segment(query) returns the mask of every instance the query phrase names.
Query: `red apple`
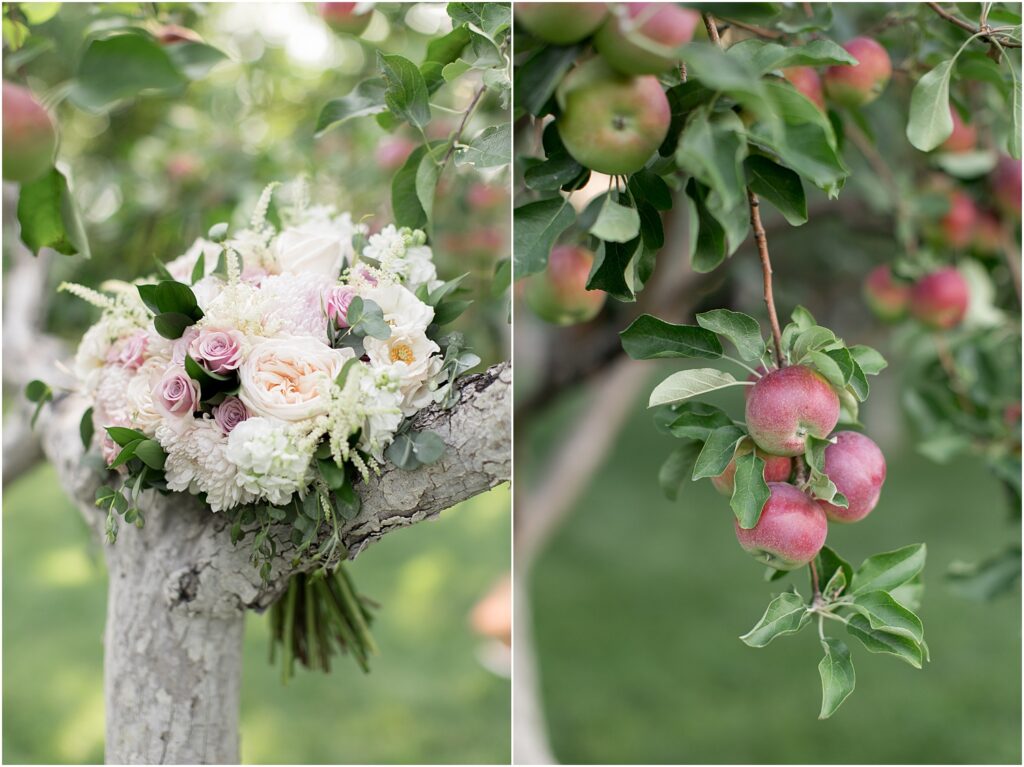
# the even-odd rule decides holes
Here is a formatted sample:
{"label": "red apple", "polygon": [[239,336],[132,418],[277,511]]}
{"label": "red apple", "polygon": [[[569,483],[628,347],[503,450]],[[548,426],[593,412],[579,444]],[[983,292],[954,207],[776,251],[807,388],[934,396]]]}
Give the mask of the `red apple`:
{"label": "red apple", "polygon": [[779,570],[792,570],[807,564],[818,554],[825,542],[827,534],[827,518],[821,508],[807,495],[792,485],[781,483],[769,483],[770,497],[763,508],[759,521],[754,528],[747,530],[740,527],[738,521],[734,521],[736,535],[741,547],[759,560]]}
{"label": "red apple", "polygon": [[516,3],[514,11],[515,21],[533,36],[544,42],[557,45],[566,45],[578,42],[591,35],[601,26],[605,19],[608,11],[606,3],[587,3],[531,2],[529,3]]}
{"label": "red apple", "polygon": [[840,405],[838,396],[826,379],[814,370],[800,365],[782,368],[769,373],[755,383],[747,397],[745,415],[749,434],[759,448],[768,453],[781,456],[796,456],[804,453],[807,437],[826,438],[839,420]]}
{"label": "red apple", "polygon": [[974,126],[963,122],[958,112],[951,107],[950,112],[953,123],[953,131],[949,138],[939,147],[941,151],[954,153],[965,152],[973,150],[977,143],[977,131]]}
{"label": "red apple", "polygon": [[866,301],[876,316],[885,321],[898,321],[906,315],[910,300],[911,286],[907,283],[895,280],[889,265],[880,265],[870,272],[864,284],[864,293]]}
{"label": "red apple", "polygon": [[949,199],[949,209],[940,222],[940,228],[946,242],[950,246],[954,248],[966,248],[974,238],[979,214],[978,209],[972,198],[957,189],[951,193]]}
{"label": "red apple", "polygon": [[886,464],[882,452],[870,438],[858,432],[842,431],[836,435],[836,441],[825,449],[825,473],[847,499],[849,507],[845,508],[822,501],[817,501],[831,521],[842,523],[856,522],[867,516],[877,504],[886,474]]}
{"label": "red apple", "polygon": [[666,137],[671,120],[670,106],[659,81],[653,76],[630,77],[615,72],[599,58],[593,58],[570,72],[559,86],[557,96],[562,113],[557,122],[559,134],[570,155],[582,165],[600,173],[626,175],[640,170]]}
{"label": "red apple", "polygon": [[358,13],[355,9],[362,3],[348,2],[319,3],[320,15],[336,33],[358,36],[367,29],[372,16],[372,8]]}
{"label": "red apple", "polygon": [[553,248],[546,271],[531,278],[526,291],[527,302],[536,314],[548,322],[563,325],[574,324],[590,320],[600,311],[606,300],[606,295],[602,290],[588,291],[586,285],[594,257],[592,252],[580,246],[563,245]]}
{"label": "red apple", "polygon": [[155,34],[158,41],[163,45],[171,45],[184,42],[202,42],[201,36],[193,30],[179,25],[169,24],[160,26]]}
{"label": "red apple", "polygon": [[979,213],[978,219],[976,223],[972,245],[974,249],[981,253],[988,254],[1000,253],[1004,245],[1001,226],[997,217],[990,212],[984,211]]}
{"label": "red apple", "polygon": [[377,165],[386,170],[394,170],[401,167],[418,144],[407,138],[400,136],[390,136],[381,140],[374,150],[374,158]]}
{"label": "red apple", "polygon": [[1006,215],[1018,220],[1021,215],[1022,177],[1022,167],[1021,160],[1016,160],[1008,156],[1001,156],[992,177],[992,188],[994,196],[999,207]]}
{"label": "red apple", "polygon": [[821,111],[826,111],[822,82],[821,78],[817,71],[811,67],[801,66],[782,69],[783,76],[804,96],[818,106]]}
{"label": "red apple", "polygon": [[936,329],[949,329],[958,325],[963,319],[968,308],[970,296],[967,282],[958,270],[952,267],[945,267],[922,278],[913,287],[910,306],[911,312],[922,323]]}
{"label": "red apple", "polygon": [[2,139],[3,179],[23,183],[31,182],[43,175],[53,164],[57,143],[56,127],[50,116],[28,89],[4,80],[2,90]]}
{"label": "red apple", "polygon": [[825,74],[825,87],[828,97],[839,104],[850,107],[859,107],[872,102],[883,92],[892,74],[892,64],[888,53],[885,48],[872,38],[866,37],[856,37],[842,46],[859,62],[855,65],[839,65],[830,67]]}
{"label": "red apple", "polygon": [[656,3],[643,2],[615,5],[607,21],[595,35],[594,44],[600,55],[616,70],[627,75],[658,74],[677,64],[679,60],[678,47],[691,40],[700,21],[700,13],[671,3]]}
{"label": "red apple", "polygon": [[[789,479],[792,469],[792,461],[791,457],[773,456],[756,449],[756,455],[765,461],[763,476],[767,482],[784,482]],[[736,457],[750,453],[754,449],[746,440],[736,451],[735,456],[730,462],[722,474],[711,478],[712,483],[718,492],[730,497],[733,493],[736,468]]]}

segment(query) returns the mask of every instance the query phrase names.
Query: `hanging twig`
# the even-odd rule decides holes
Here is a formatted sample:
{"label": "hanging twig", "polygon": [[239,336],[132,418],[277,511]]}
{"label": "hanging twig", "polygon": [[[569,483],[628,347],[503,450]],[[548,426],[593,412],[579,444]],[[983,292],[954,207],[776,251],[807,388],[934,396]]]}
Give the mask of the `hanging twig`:
{"label": "hanging twig", "polygon": [[987,24],[984,28],[976,27],[972,24],[946,11],[937,3],[927,1],[926,5],[942,18],[968,32],[974,34],[983,32],[987,33],[978,38],[988,43],[995,43],[998,37],[998,42],[1005,47],[1016,48],[1022,48],[1021,43],[1014,42],[1006,39],[1005,35],[991,34],[987,34],[989,30]]}

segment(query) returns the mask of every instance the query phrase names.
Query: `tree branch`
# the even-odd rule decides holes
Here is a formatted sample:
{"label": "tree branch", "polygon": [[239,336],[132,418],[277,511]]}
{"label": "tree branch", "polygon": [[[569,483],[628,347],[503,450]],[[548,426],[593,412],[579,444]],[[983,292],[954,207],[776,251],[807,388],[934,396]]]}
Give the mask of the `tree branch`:
{"label": "tree branch", "polygon": [[[356,486],[362,501],[360,513],[342,526],[341,535],[347,558],[352,558],[388,532],[427,519],[510,478],[511,462],[511,369],[506,362],[481,373],[459,379],[460,400],[452,409],[428,408],[413,418],[413,428],[434,430],[446,444],[446,454],[438,463],[407,472],[388,465],[378,476]],[[248,608],[264,609],[282,593],[293,573],[315,569],[320,564],[305,558],[293,564],[296,553],[286,526],[274,529],[279,546],[269,581],[264,583],[249,558],[249,539],[231,544],[229,515],[212,513],[196,497],[185,494],[160,495],[151,491],[142,502],[146,523],[142,530],[123,525],[117,543],[107,548],[107,556],[118,556],[122,547],[145,546],[155,561],[167,550],[165,595],[170,605],[194,614],[231,615]],[[45,410],[40,422],[45,453],[55,466],[62,485],[94,529],[101,534],[105,513],[94,505],[95,490],[110,476],[83,461],[84,450],[78,435],[78,423],[88,403],[78,395],[65,395]]]}
{"label": "tree branch", "polygon": [[[945,20],[972,34],[988,31],[988,24],[983,27],[976,27],[972,24],[944,10],[938,3],[932,2],[927,2],[926,5],[938,15]],[[978,38],[988,43],[992,43],[997,42],[1005,47],[1016,48],[1021,48],[1021,43],[1006,40],[1005,36],[985,34]]]}

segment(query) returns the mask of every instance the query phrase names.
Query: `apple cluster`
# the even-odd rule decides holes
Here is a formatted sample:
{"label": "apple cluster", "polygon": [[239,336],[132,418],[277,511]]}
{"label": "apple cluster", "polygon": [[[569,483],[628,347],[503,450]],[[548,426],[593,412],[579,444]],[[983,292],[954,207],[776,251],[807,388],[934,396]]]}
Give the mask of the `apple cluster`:
{"label": "apple cluster", "polygon": [[[704,33],[699,12],[671,3],[530,3],[517,6],[516,22],[534,37],[551,45],[571,45],[591,38],[594,52],[565,76],[556,93],[561,113],[557,122],[560,138],[571,156],[580,164],[595,171],[611,175],[627,175],[642,169],[667,136],[671,121],[671,108],[658,77],[680,64],[679,47]],[[782,74],[807,98],[825,110],[825,94],[837,104],[858,108],[878,98],[892,75],[892,63],[884,47],[869,37],[856,37],[843,46],[859,61],[856,65],[835,66],[828,68],[823,79],[813,67],[788,67]]]}
{"label": "apple cluster", "polygon": [[[778,570],[790,570],[810,563],[825,544],[829,521],[844,524],[862,520],[876,507],[887,471],[882,450],[868,437],[852,430],[832,433],[840,419],[840,398],[830,383],[818,372],[801,364],[764,372],[747,393],[745,418],[750,440],[742,442],[735,456],[753,451],[764,461],[764,476],[770,492],[756,525],[748,530],[735,523],[736,536],[743,549]],[[846,500],[846,506],[816,498],[804,490],[803,460],[810,438],[830,440],[824,452],[823,472]],[[722,494],[732,495],[736,463],[734,457],[724,472],[711,481]]]}
{"label": "apple cluster", "polygon": [[28,89],[5,80],[2,87],[3,125],[2,133],[3,155],[3,179],[24,184],[34,181],[43,175],[53,164],[57,146],[57,131],[54,121],[46,110]]}

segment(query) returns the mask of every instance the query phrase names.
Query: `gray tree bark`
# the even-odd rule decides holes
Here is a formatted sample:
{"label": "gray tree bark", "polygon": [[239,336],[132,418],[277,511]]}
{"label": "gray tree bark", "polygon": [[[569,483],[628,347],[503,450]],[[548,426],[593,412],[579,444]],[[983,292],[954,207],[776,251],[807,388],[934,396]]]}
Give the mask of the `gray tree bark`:
{"label": "gray tree bark", "polygon": [[[210,512],[190,496],[150,494],[145,503],[145,528],[123,526],[114,546],[104,546],[110,578],[105,643],[106,757],[107,763],[237,763],[239,759],[238,721],[244,611],[268,607],[282,592],[291,576],[313,564],[291,565],[294,551],[289,544],[281,548],[268,583],[261,582],[245,544],[231,545],[228,517]],[[342,536],[349,559],[392,530],[419,522],[509,479],[511,468],[511,370],[506,362],[459,381],[461,399],[451,411],[431,408],[415,416],[414,426],[434,430],[448,446],[440,462],[409,472],[390,467],[358,489],[363,503],[359,515],[344,526]],[[62,484],[97,534],[102,532],[104,515],[93,503],[96,489],[108,478],[85,462],[77,425],[88,404],[75,394],[59,398],[41,420],[45,453],[57,468]]]}

